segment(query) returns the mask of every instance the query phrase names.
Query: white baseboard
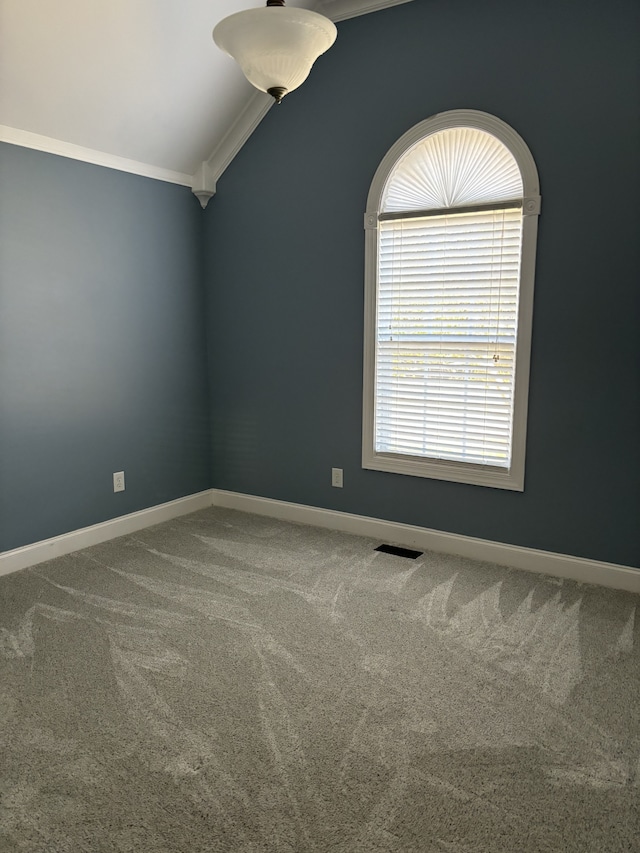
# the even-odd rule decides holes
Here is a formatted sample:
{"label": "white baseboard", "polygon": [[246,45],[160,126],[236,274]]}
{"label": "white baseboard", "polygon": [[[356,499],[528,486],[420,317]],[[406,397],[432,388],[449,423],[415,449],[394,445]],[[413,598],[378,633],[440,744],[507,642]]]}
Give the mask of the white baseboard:
{"label": "white baseboard", "polygon": [[496,542],[400,523],[243,494],[213,489],[212,494],[213,505],[351,533],[401,545],[419,550],[429,550],[461,556],[514,568],[632,592],[640,594],[640,569],[550,552]]}
{"label": "white baseboard", "polygon": [[9,551],[0,553],[0,576],[64,555],[137,531],[210,506],[212,502],[212,494],[210,490],[205,491],[112,519],[107,521]]}
{"label": "white baseboard", "polygon": [[319,527],[337,530],[421,550],[428,550],[461,556],[514,568],[632,592],[640,594],[640,569],[550,552],[496,542],[390,521],[233,492],[212,489],[16,549],[0,553],[0,576],[134,532],[213,505]]}

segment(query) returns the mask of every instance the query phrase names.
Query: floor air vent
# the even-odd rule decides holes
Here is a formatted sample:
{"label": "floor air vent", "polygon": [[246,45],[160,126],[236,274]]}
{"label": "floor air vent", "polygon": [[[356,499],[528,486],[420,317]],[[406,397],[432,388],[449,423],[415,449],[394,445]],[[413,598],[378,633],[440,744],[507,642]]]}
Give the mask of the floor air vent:
{"label": "floor air vent", "polygon": [[415,559],[423,554],[423,552],[387,544],[382,544],[374,550],[393,555],[411,559]]}

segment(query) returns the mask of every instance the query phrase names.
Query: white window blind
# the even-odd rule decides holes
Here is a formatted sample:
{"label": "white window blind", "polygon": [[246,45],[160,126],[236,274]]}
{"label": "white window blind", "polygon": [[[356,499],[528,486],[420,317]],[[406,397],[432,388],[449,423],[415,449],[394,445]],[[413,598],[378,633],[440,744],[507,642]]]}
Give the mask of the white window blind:
{"label": "white window blind", "polygon": [[522,207],[512,207],[389,219],[379,222],[379,255],[376,344],[374,444],[376,452],[509,468],[511,460],[514,373],[522,231]]}
{"label": "white window blind", "polygon": [[523,197],[523,186],[521,173],[513,154],[501,141],[491,134],[477,128],[457,127],[431,134],[409,149],[396,163],[386,184],[380,210],[384,212],[447,208],[494,202],[503,202]]}

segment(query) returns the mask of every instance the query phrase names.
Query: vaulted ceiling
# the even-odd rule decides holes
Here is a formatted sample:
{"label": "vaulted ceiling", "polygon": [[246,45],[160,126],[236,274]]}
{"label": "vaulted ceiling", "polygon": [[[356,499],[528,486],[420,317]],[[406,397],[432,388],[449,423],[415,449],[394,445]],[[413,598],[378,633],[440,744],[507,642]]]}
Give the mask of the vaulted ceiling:
{"label": "vaulted ceiling", "polygon": [[[217,22],[231,13],[262,4],[251,0],[58,0],[0,0],[0,140],[53,152],[189,186],[200,169],[200,180],[213,184],[269,108],[273,99],[253,89],[234,62],[214,45],[210,33]],[[337,21],[410,0],[290,0],[289,5],[314,9]]]}

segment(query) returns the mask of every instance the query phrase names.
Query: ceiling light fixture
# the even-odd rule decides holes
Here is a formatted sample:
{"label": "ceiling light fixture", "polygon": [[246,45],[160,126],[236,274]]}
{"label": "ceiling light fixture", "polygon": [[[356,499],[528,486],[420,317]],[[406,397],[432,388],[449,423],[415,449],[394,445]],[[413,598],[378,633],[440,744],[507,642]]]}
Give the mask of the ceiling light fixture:
{"label": "ceiling light fixture", "polygon": [[258,89],[273,96],[276,103],[280,103],[284,95],[300,86],[307,77],[315,60],[330,48],[338,34],[333,22],[319,14],[305,9],[286,8],[284,0],[267,0],[266,7],[246,10],[232,15],[219,22],[213,31],[213,38],[217,46],[236,60],[250,83]]}

